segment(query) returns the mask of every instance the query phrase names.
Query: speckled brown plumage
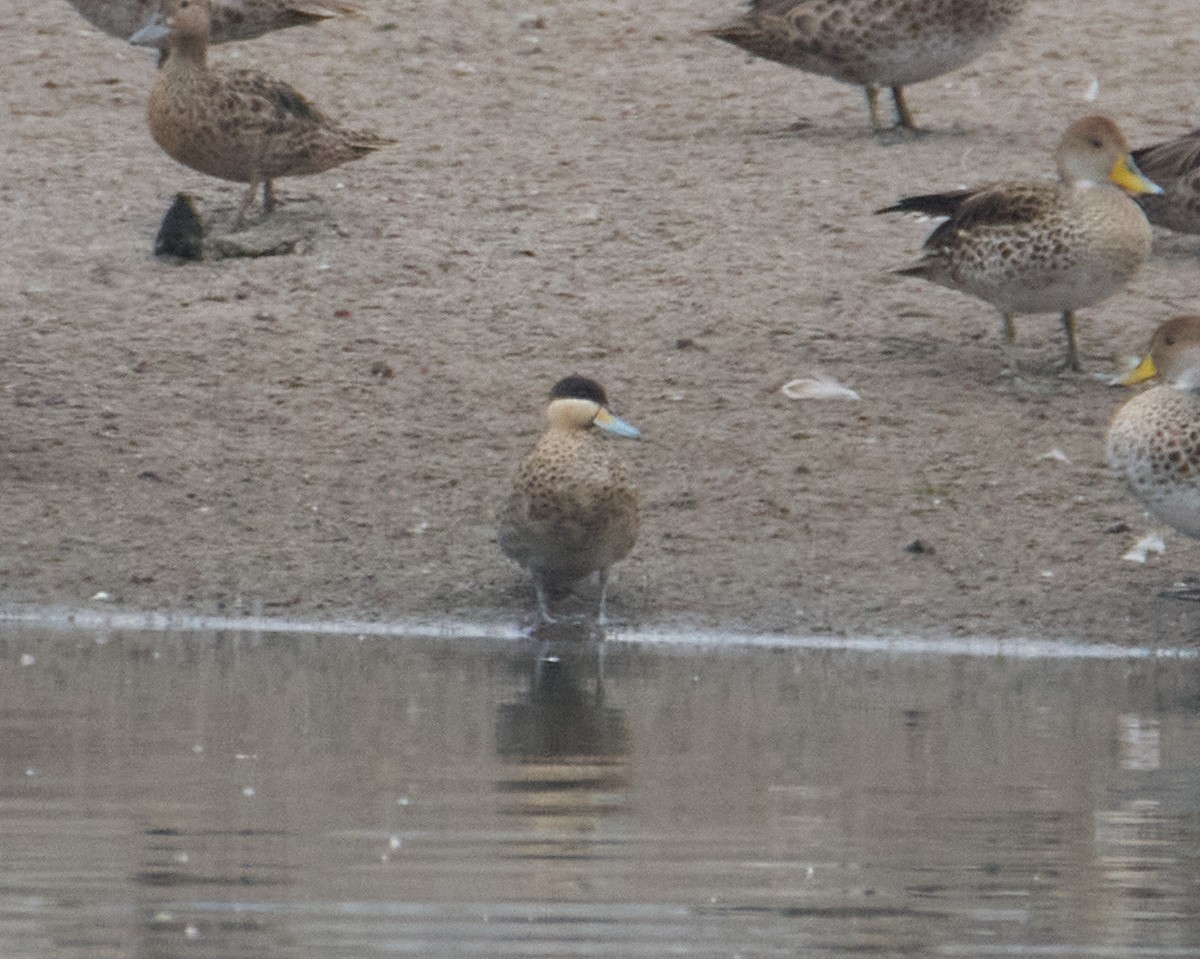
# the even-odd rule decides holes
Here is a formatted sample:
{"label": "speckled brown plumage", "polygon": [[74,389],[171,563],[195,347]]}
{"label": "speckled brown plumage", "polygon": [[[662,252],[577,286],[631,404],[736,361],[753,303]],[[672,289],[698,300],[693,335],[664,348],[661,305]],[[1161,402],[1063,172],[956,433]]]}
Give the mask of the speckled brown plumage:
{"label": "speckled brown plumage", "polygon": [[879,212],[910,211],[949,217],[926,240],[923,259],[897,273],[920,278],[979,297],[1002,311],[1007,339],[1014,339],[1013,316],[1024,313],[1059,312],[1067,335],[1067,366],[1079,370],[1074,310],[1101,302],[1118,291],[1136,272],[1151,250],[1151,231],[1143,213],[1124,191],[1158,189],[1137,171],[1128,156],[1128,145],[1117,126],[1106,117],[1090,116],[1071,124],[1056,150],[1059,181],[1005,182],[972,189],[909,197]]}
{"label": "speckled brown plumage", "polygon": [[1147,361],[1125,380],[1131,384],[1156,375],[1163,381],[1128,401],[1115,414],[1108,433],[1107,454],[1109,465],[1126,480],[1132,493],[1152,514],[1189,536],[1200,538],[1200,316],[1180,316],[1165,322],[1153,336]]}
{"label": "speckled brown plumage", "polygon": [[500,547],[507,556],[532,573],[541,617],[550,619],[545,593],[560,590],[596,571],[600,576],[599,618],[603,621],[608,569],[631,551],[639,531],[638,495],[626,465],[610,442],[597,435],[596,420],[605,403],[577,396],[554,397],[547,408],[548,428],[516,473],[509,496],[500,513],[498,539]]}
{"label": "speckled brown plumage", "polygon": [[1165,190],[1163,194],[1139,196],[1137,200],[1151,223],[1176,231],[1195,234],[1200,232],[1200,129],[1175,139],[1136,150],[1132,155],[1144,173]]}
{"label": "speckled brown plumage", "polygon": [[[210,44],[250,39],[269,32],[294,26],[312,24],[343,15],[361,15],[364,9],[360,3],[343,0],[236,0],[210,0]],[[113,36],[126,40],[157,17],[164,20],[174,12],[176,0],[69,0],[72,6],[92,25]]]}
{"label": "speckled brown plumage", "polygon": [[149,125],[154,140],[174,159],[202,173],[250,185],[242,204],[243,211],[252,203],[257,186],[263,184],[264,210],[269,211],[273,204],[272,181],[277,177],[318,173],[367,155],[393,141],[369,131],[349,129],[320,111],[290,85],[258,71],[207,66],[207,5],[205,0],[179,0],[178,8],[170,19],[170,57],[159,71],[147,105]]}
{"label": "speckled brown plumage", "polygon": [[707,33],[758,56],[866,88],[872,128],[879,128],[877,94],[881,87],[891,87],[899,125],[915,130],[915,122],[905,102],[902,87],[942,75],[965,64],[990,48],[1019,15],[1025,0],[753,0],[745,13]]}

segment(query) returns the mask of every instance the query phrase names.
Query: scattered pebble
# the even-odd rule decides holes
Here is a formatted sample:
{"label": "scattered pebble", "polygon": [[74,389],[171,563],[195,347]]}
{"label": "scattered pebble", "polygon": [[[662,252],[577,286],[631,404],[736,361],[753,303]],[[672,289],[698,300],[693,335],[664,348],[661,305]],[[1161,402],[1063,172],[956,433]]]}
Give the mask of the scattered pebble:
{"label": "scattered pebble", "polygon": [[1165,542],[1159,533],[1151,531],[1138,539],[1133,546],[1122,556],[1122,560],[1143,564],[1147,562],[1149,554],[1153,553],[1161,555],[1165,554]]}
{"label": "scattered pebble", "polygon": [[809,377],[802,377],[789,381],[780,389],[789,399],[831,399],[860,400],[860,395],[855,391],[826,376],[816,375]]}
{"label": "scattered pebble", "polygon": [[213,259],[234,258],[258,258],[294,254],[304,237],[297,235],[277,236],[261,231],[238,234],[231,234],[215,238],[210,245]]}

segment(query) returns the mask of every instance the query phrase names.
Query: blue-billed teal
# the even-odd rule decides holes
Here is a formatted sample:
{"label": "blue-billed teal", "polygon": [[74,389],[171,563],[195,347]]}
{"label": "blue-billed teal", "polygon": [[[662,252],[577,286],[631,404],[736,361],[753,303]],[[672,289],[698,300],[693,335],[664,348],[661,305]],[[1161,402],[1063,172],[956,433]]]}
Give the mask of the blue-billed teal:
{"label": "blue-billed teal", "polygon": [[637,429],[608,411],[605,391],[597,382],[578,374],[562,378],[552,389],[546,412],[549,426],[516,474],[509,497],[500,513],[498,541],[502,551],[532,574],[539,614],[543,621],[552,621],[547,594],[560,591],[593,572],[599,573],[598,621],[604,622],[609,567],[630,553],[639,531],[638,495],[623,459],[599,433],[634,439],[641,437]]}

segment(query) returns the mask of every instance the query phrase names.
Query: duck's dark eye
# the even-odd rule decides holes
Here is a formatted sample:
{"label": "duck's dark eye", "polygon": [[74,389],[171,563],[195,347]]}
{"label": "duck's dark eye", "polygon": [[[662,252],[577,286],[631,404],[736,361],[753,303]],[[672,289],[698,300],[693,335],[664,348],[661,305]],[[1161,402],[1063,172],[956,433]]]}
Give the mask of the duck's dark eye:
{"label": "duck's dark eye", "polygon": [[1169,336],[1164,336],[1164,342],[1166,346],[1173,346],[1175,341],[1173,337]]}
{"label": "duck's dark eye", "polygon": [[1100,149],[1104,146],[1101,140],[1097,138],[1092,138],[1089,142],[1094,149]]}

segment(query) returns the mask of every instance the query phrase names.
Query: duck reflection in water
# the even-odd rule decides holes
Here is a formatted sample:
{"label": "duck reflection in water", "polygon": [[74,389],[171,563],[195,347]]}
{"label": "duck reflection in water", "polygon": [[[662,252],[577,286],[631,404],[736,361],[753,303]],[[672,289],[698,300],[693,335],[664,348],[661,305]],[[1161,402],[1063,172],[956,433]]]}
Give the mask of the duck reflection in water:
{"label": "duck reflection in water", "polygon": [[631,737],[625,711],[607,703],[603,674],[603,641],[587,637],[585,627],[576,627],[577,635],[569,640],[538,643],[534,661],[529,666],[527,688],[517,699],[498,706],[495,725],[497,754],[505,763],[505,775],[494,784],[502,812],[515,818],[515,828],[527,838],[514,844],[512,856],[545,863],[538,873],[539,891],[549,896],[577,892],[588,873],[587,861],[604,857],[603,820],[625,809],[630,782]]}

